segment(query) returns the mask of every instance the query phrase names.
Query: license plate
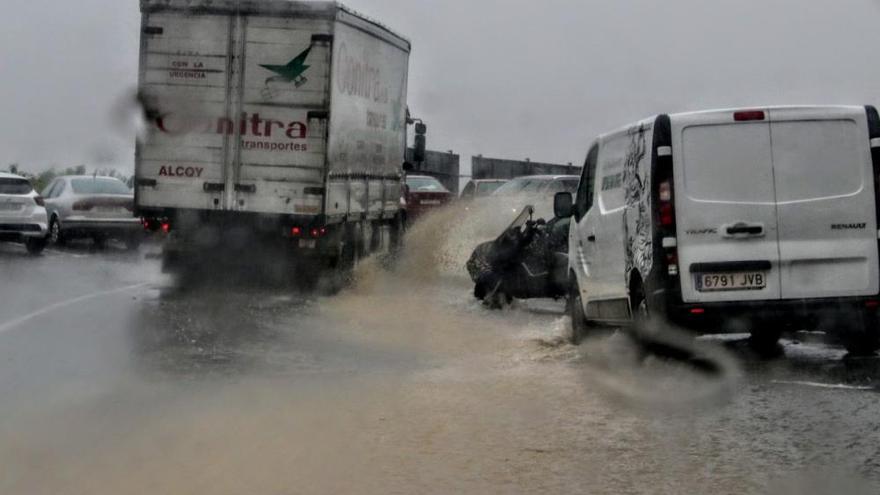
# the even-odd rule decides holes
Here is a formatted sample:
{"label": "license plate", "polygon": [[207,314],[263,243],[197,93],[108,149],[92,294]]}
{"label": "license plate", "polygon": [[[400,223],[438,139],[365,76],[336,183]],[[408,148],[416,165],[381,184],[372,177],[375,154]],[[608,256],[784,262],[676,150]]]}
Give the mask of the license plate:
{"label": "license plate", "polygon": [[442,201],[438,200],[423,200],[419,203],[422,205],[440,205]]}
{"label": "license plate", "polygon": [[695,281],[696,289],[701,292],[722,291],[745,290],[760,290],[766,288],[767,276],[765,272],[736,272],[732,273],[700,273],[695,275]]}
{"label": "license plate", "polygon": [[309,249],[315,249],[317,244],[317,240],[315,239],[300,239],[299,242],[299,246],[300,248]]}

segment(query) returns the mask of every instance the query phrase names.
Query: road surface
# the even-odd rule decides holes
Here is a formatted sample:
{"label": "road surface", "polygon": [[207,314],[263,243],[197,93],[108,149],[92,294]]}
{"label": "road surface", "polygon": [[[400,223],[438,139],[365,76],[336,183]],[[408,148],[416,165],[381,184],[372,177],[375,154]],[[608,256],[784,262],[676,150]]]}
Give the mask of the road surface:
{"label": "road surface", "polygon": [[492,313],[470,298],[467,279],[431,256],[415,256],[394,275],[365,264],[353,289],[333,297],[318,297],[283,288],[218,280],[183,288],[161,273],[148,245],[137,253],[77,246],[29,258],[19,246],[3,244],[0,253],[0,494],[216,494],[431,493],[879,493],[880,483],[880,364],[876,359],[848,360],[838,348],[813,341],[785,341],[785,357],[764,361],[749,354],[742,342],[726,342],[723,358],[732,358],[722,374],[710,375],[660,359],[629,361],[620,335],[603,336],[575,348],[561,339],[566,323],[560,302],[539,301]]}

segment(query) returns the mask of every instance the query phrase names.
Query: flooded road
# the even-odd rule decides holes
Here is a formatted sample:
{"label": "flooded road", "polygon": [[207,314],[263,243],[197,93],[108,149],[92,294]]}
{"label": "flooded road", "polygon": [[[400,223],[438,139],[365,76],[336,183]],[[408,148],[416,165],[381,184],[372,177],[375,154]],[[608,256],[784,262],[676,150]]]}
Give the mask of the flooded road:
{"label": "flooded road", "polygon": [[[319,297],[288,289],[214,283],[180,289],[147,254],[73,248],[30,259],[19,246],[0,246],[0,494],[118,494],[513,493],[877,493],[880,488],[880,361],[843,359],[843,350],[807,339],[785,342],[785,356],[767,361],[755,358],[735,339],[724,345],[737,370],[706,379],[678,366],[649,358],[634,370],[613,364],[618,336],[605,336],[576,347],[564,343],[563,302],[547,301],[519,303],[504,311],[490,312],[471,298],[468,279],[452,270],[426,270],[424,257],[402,265],[393,276],[368,263],[360,270],[357,284],[336,297]],[[711,400],[693,402],[689,395],[702,388],[715,391]]]}

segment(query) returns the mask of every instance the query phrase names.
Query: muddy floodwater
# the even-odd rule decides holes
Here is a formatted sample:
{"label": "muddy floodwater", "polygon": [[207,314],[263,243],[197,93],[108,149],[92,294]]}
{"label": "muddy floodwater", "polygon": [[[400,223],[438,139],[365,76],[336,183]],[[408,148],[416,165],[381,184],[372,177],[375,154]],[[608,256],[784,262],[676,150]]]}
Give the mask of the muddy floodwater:
{"label": "muddy floodwater", "polygon": [[223,284],[221,279],[185,288],[160,271],[153,244],[134,254],[112,246],[103,252],[76,245],[31,259],[20,246],[0,245],[0,494],[214,494],[609,493],[880,493],[880,363],[875,359],[843,359],[843,350],[806,337],[784,340],[785,356],[765,361],[754,356],[736,338],[714,339],[725,367],[710,374],[660,359],[631,360],[619,335],[608,332],[575,348],[562,339],[567,324],[562,301],[519,302],[502,311],[490,311],[474,300],[462,263],[477,240],[473,231],[449,229],[451,216],[439,215],[413,230],[404,259],[392,273],[369,261],[360,267],[355,285],[329,298],[256,283]]}

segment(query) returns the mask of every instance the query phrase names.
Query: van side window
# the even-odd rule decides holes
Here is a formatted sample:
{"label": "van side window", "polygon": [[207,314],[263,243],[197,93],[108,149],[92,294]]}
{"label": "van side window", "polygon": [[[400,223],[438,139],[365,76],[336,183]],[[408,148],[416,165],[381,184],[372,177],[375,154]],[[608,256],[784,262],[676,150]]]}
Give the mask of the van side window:
{"label": "van side window", "polygon": [[594,144],[589,152],[585,163],[576,198],[574,212],[576,220],[579,221],[589,210],[593,203],[595,175],[598,158],[598,144]]}

